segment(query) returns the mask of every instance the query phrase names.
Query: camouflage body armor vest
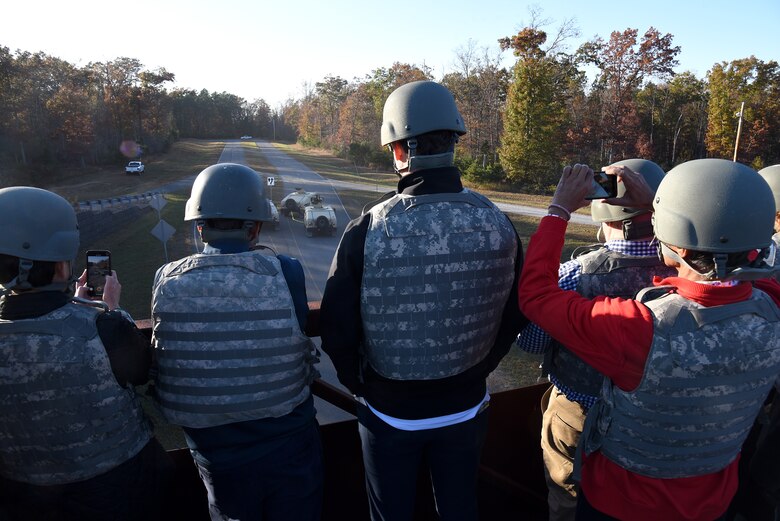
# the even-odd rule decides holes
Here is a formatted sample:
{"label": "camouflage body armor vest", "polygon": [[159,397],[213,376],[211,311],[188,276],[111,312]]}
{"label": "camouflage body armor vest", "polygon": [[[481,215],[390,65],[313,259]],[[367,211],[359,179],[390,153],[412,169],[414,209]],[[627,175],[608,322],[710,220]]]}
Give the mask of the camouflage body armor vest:
{"label": "camouflage body armor vest", "polygon": [[675,294],[668,294],[645,303],[654,315],[654,336],[642,380],[637,389],[628,393],[605,381],[600,401],[588,413],[583,436],[583,448],[588,454],[600,449],[606,457],[627,470],[654,478],[676,478],[706,475],[724,469],[736,458],[780,370],[780,311],[770,297],[755,289],[751,298],[745,301],[706,308]]}
{"label": "camouflage body armor vest", "polygon": [[477,364],[486,357],[493,345],[506,301],[514,279],[517,248],[516,232],[510,222],[489,200],[478,194],[465,190],[461,192],[413,196],[398,194],[372,208],[371,218],[364,248],[364,268],[361,292],[361,313],[366,341],[364,354],[372,367],[383,377],[401,380],[432,380],[456,375]]}
{"label": "camouflage body armor vest", "polygon": [[302,333],[294,309],[293,301],[278,259],[253,252],[234,254],[194,255],[163,266],[157,273],[152,296],[153,342],[158,358],[157,396],[164,415],[172,423],[195,429],[288,414],[310,396],[309,385],[316,376],[314,348],[309,338]]}
{"label": "camouflage body armor vest", "polygon": [[[654,275],[671,276],[677,274],[674,270],[663,265],[657,256],[648,257],[630,256],[610,250],[604,246],[575,258],[582,268],[576,291],[585,298],[591,299],[600,295],[612,297],[633,298],[637,292],[650,285]],[[564,346],[553,339],[549,349],[545,350],[544,367],[544,374],[553,374],[560,385],[578,393],[593,396],[599,396],[604,376]]]}
{"label": "camouflage body armor vest", "polygon": [[59,485],[89,479],[113,469],[136,455],[152,438],[151,430],[133,390],[122,388],[116,381],[95,324],[96,319],[101,311],[89,306],[70,303],[38,318],[9,321],[0,319],[0,475],[11,480],[40,485]]}

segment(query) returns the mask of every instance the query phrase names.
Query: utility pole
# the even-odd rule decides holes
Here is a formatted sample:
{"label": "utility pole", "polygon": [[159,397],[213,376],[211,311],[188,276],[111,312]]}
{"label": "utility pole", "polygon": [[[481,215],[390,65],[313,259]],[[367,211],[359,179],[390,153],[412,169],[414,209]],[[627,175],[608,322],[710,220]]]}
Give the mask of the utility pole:
{"label": "utility pole", "polygon": [[741,102],[741,106],[740,110],[737,114],[739,118],[738,126],[734,151],[733,162],[737,162],[737,156],[740,137],[743,118],[744,106],[745,102]]}

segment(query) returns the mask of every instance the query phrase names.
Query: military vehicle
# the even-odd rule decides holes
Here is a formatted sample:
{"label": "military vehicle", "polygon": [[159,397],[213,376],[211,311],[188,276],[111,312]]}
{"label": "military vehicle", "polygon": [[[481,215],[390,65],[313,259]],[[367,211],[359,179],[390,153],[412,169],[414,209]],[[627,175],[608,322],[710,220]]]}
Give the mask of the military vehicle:
{"label": "military vehicle", "polygon": [[311,237],[315,234],[327,235],[332,236],[336,233],[337,223],[335,212],[331,206],[323,205],[321,196],[314,194],[309,204],[304,207],[304,223],[306,230],[306,236]]}
{"label": "military vehicle", "polygon": [[289,216],[298,213],[302,214],[305,206],[311,204],[312,197],[320,197],[316,192],[310,192],[306,191],[301,188],[296,188],[295,192],[289,194],[282,199],[280,203],[280,211],[282,215]]}

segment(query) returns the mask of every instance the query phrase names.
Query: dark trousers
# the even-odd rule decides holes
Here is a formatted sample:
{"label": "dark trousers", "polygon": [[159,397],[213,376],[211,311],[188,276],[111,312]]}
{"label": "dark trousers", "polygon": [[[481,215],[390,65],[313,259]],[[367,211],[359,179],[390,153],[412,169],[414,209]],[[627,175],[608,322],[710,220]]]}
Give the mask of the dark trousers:
{"label": "dark trousers", "polygon": [[365,406],[358,407],[358,419],[366,477],[366,483],[372,521],[395,521],[412,520],[414,511],[416,486],[419,466],[425,463],[429,470],[438,513],[443,521],[478,519],[476,484],[479,463],[488,425],[487,411],[483,411],[471,420],[447,427],[417,431],[406,431],[393,428],[377,417]]}
{"label": "dark trousers", "polygon": [[161,507],[174,471],[173,465],[164,448],[153,438],[137,455],[111,470],[88,480],[61,485],[41,486],[0,479],[0,520],[95,521],[113,520],[140,521],[162,519]]}
{"label": "dark trousers", "polygon": [[282,521],[294,520],[299,521],[319,520],[321,515],[323,484],[322,446],[318,425],[314,420],[308,428],[291,436],[282,447],[263,457],[235,468],[214,470],[199,467],[200,476],[207,490],[211,520]]}

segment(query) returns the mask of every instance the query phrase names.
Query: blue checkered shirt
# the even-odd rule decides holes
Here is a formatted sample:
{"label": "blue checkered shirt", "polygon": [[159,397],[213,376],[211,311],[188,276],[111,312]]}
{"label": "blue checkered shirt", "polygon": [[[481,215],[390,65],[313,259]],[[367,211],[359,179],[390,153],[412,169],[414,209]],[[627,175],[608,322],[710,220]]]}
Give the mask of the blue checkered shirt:
{"label": "blue checkered shirt", "polygon": [[[542,354],[550,347],[551,336],[535,324],[529,324],[518,336],[516,342],[521,349],[532,354]],[[657,256],[656,240],[640,240],[636,241],[620,240],[609,240],[604,245],[607,249],[624,255],[642,257]],[[559,280],[558,284],[561,290],[576,290],[582,273],[582,265],[575,259],[560,265],[558,272]],[[575,401],[588,410],[595,403],[598,397],[578,392],[560,383],[552,372],[549,376],[551,382],[571,401]]]}

